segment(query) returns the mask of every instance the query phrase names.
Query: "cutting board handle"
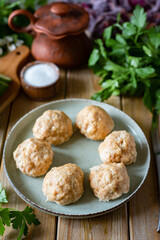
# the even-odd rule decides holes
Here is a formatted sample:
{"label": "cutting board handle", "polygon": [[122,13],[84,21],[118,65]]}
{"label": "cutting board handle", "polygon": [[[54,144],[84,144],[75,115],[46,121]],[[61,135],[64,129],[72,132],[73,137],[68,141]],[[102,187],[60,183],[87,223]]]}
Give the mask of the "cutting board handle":
{"label": "cutting board handle", "polygon": [[19,67],[28,56],[29,56],[30,52],[29,48],[26,46],[20,46],[15,50],[9,53],[3,57],[0,58],[0,73],[6,74],[8,76],[12,78],[17,80],[19,84],[19,80],[17,75],[17,71]]}
{"label": "cutting board handle", "polygon": [[1,97],[0,95],[0,113],[13,101],[18,94],[19,92],[20,87],[20,83],[18,75],[18,71],[20,67],[21,66],[22,66],[29,56],[30,52],[29,48],[26,46],[20,46],[15,50],[11,52],[5,56],[0,58],[0,73],[4,74],[11,78],[12,80],[12,81],[9,88],[8,89]]}

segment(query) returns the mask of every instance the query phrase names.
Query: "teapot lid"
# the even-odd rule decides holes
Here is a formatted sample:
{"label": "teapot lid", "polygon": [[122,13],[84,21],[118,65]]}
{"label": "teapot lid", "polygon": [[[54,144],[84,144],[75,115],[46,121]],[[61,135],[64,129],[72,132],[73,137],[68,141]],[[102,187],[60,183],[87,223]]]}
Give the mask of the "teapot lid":
{"label": "teapot lid", "polygon": [[89,20],[89,16],[87,12],[82,8],[77,5],[72,3],[60,2],[53,2],[55,3],[48,4],[44,6],[39,8],[35,13],[34,15],[36,19],[34,26],[35,30],[38,32],[46,33],[47,34],[52,35],[52,37],[60,38],[64,37],[68,35],[76,35],[80,33],[85,30],[88,26]]}

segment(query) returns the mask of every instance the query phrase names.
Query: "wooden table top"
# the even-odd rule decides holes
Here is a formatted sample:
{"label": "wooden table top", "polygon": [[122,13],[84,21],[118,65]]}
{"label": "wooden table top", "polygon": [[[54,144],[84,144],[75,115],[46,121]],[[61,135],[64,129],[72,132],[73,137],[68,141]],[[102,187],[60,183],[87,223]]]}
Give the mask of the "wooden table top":
{"label": "wooden table top", "polygon": [[[71,219],[52,216],[38,210],[34,208],[34,211],[41,224],[37,226],[31,226],[29,230],[29,236],[23,239],[44,240],[125,240],[149,240],[160,239],[160,235],[156,231],[158,220],[158,206],[157,183],[155,164],[154,158],[152,154],[150,170],[146,180],[142,186],[130,201],[114,211],[102,216],[88,219]],[[56,98],[52,100],[71,98],[90,98],[92,94],[99,90],[98,79],[87,69],[81,69],[77,70],[67,71],[61,70],[60,91]],[[5,140],[9,132],[15,123],[26,113],[32,109],[45,103],[33,101],[26,97],[22,91],[11,105],[0,115],[0,154],[1,160]],[[143,104],[142,99],[122,97],[112,97],[106,102],[122,110],[135,120],[143,130],[151,147],[150,134],[150,129],[152,116]],[[9,203],[4,206],[14,208],[21,210],[25,208],[26,204],[11,188],[4,172],[3,163],[1,163],[1,179],[2,185],[6,190]],[[4,236],[0,239],[16,239],[17,235],[17,231],[7,227]]]}

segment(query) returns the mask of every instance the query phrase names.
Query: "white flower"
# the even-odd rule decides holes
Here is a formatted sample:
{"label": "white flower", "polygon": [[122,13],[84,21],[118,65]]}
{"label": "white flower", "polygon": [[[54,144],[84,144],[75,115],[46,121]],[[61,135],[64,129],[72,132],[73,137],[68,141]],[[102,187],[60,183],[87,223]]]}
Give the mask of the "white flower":
{"label": "white flower", "polygon": [[18,39],[15,44],[16,44],[17,47],[22,45],[24,42],[23,40]]}
{"label": "white flower", "polygon": [[8,50],[11,51],[12,51],[16,49],[16,45],[14,44],[12,44],[8,46]]}
{"label": "white flower", "polygon": [[5,36],[5,38],[4,39],[8,42],[10,43],[13,42],[13,38],[10,36]]}
{"label": "white flower", "polygon": [[0,46],[4,46],[6,43],[5,39],[0,39]]}

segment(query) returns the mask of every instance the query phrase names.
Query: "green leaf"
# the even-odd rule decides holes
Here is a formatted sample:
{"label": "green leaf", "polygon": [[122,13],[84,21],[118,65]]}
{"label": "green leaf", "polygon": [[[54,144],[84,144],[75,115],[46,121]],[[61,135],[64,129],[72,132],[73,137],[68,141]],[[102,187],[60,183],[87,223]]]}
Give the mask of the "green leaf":
{"label": "green leaf", "polygon": [[103,89],[99,92],[93,95],[92,99],[100,101],[103,101],[107,99],[112,95],[116,95],[128,93],[131,95],[143,96],[143,100],[148,109],[154,114],[160,112],[160,101],[159,90],[156,97],[156,91],[160,89],[160,25],[149,29],[146,28],[146,14],[141,6],[136,6],[133,15],[130,20],[130,22],[126,22],[122,24],[117,23],[105,29],[103,35],[103,39],[106,46],[104,46],[102,41],[98,40],[97,43],[98,45],[93,55],[95,55],[94,59],[91,58],[91,67],[96,74],[102,78],[99,83]]}
{"label": "green leaf", "polygon": [[147,56],[151,57],[152,56],[152,52],[147,46],[143,45],[142,47]]}
{"label": "green leaf", "polygon": [[106,28],[103,33],[103,37],[105,41],[105,42],[111,38],[112,32],[113,27],[111,26],[110,26]]}
{"label": "green leaf", "polygon": [[124,94],[125,94],[132,89],[132,83],[129,83],[127,84],[122,87],[121,88],[121,93]]}
{"label": "green leaf", "polygon": [[94,66],[97,62],[99,60],[100,54],[98,49],[93,49],[93,50],[89,58],[88,65],[90,66]]}
{"label": "green leaf", "polygon": [[8,203],[7,197],[6,194],[5,189],[2,188],[2,184],[0,182],[0,203]]}
{"label": "green leaf", "polygon": [[137,57],[129,56],[128,55],[126,59],[127,61],[130,65],[131,66],[135,68],[137,68],[141,59],[142,58]]}
{"label": "green leaf", "polygon": [[150,76],[155,73],[154,67],[153,69],[151,66],[147,66],[149,67],[139,68],[135,70],[137,74],[140,78],[145,78]]}
{"label": "green leaf", "polygon": [[26,33],[19,33],[19,38],[24,41],[24,44],[31,48],[33,40],[33,36],[30,35]]}
{"label": "green leaf", "polygon": [[158,33],[154,32],[150,32],[152,33],[149,33],[148,37],[149,36],[150,43],[151,42],[156,49],[158,49],[158,48],[160,45],[160,32]]}
{"label": "green leaf", "polygon": [[125,22],[123,25],[123,29],[122,33],[124,38],[128,38],[127,39],[136,34],[137,31],[135,26],[128,22]]}
{"label": "green leaf", "polygon": [[124,44],[123,44],[119,42],[114,39],[111,39],[107,40],[105,44],[106,44],[107,47],[111,47],[113,49],[117,49],[115,48],[122,49],[124,48]]}
{"label": "green leaf", "polygon": [[125,40],[120,34],[116,34],[116,40],[123,45],[127,45],[126,41]]}
{"label": "green leaf", "polygon": [[105,66],[104,65],[104,69],[108,70],[106,71],[111,71],[126,73],[127,69],[126,68],[119,65],[109,60],[108,60]]}
{"label": "green leaf", "polygon": [[4,236],[3,235],[5,231],[5,228],[3,223],[1,219],[0,220],[0,236]]}
{"label": "green leaf", "polygon": [[112,93],[112,95],[116,96],[120,95],[120,90],[119,89],[115,89]]}
{"label": "green leaf", "polygon": [[97,64],[92,67],[93,72],[98,76],[103,76],[108,74],[108,72],[104,69],[103,69],[102,65],[101,65],[97,63]]}
{"label": "green leaf", "polygon": [[33,209],[32,208],[27,206],[28,207],[24,208],[26,209],[21,212],[22,214],[25,218],[25,219],[30,226],[33,222],[35,225],[41,224],[40,223],[38,219],[37,220],[35,214],[33,214]]}
{"label": "green leaf", "polygon": [[134,25],[140,30],[144,28],[146,24],[146,13],[145,13],[143,8],[138,5],[137,5],[134,11],[133,12],[133,16],[131,18],[131,20],[130,20],[133,25]]}
{"label": "green leaf", "polygon": [[21,239],[24,233],[24,236],[27,236],[28,234],[28,228],[26,224],[25,223],[24,221],[22,225],[23,226],[21,226],[17,240],[21,240]]}
{"label": "green leaf", "polygon": [[42,6],[46,4],[47,4],[47,0],[38,0],[38,3],[37,4]]}
{"label": "green leaf", "polygon": [[119,23],[120,22],[121,14],[122,13],[118,13],[117,16],[117,23]]}
{"label": "green leaf", "polygon": [[159,88],[156,92],[155,97],[156,95],[155,111],[156,109],[157,114],[160,114],[160,90]]}
{"label": "green leaf", "polygon": [[149,88],[146,87],[145,90],[143,98],[144,103],[148,110],[149,109],[152,113],[152,102],[150,93]]}
{"label": "green leaf", "polygon": [[98,93],[96,93],[93,95],[92,95],[91,99],[98,101],[102,101],[101,94],[99,91]]}
{"label": "green leaf", "polygon": [[36,1],[34,0],[25,0],[24,3],[24,8],[26,9],[30,9],[34,11],[36,3]]}
{"label": "green leaf", "polygon": [[115,56],[116,58],[120,57],[120,59],[122,55],[126,55],[126,49],[124,48],[115,48],[110,52],[110,56]]}
{"label": "green leaf", "polygon": [[4,225],[10,226],[10,220],[9,213],[9,209],[7,208],[1,208],[0,211],[0,217]]}
{"label": "green leaf", "polygon": [[96,41],[95,39],[95,43],[98,45],[100,54],[102,55],[105,60],[107,58],[106,49],[104,48],[103,41],[101,39],[97,39]]}
{"label": "green leaf", "polygon": [[11,219],[12,227],[15,229],[21,228],[22,224],[24,220],[23,221],[23,217],[21,213],[21,212],[14,210],[16,211],[10,211],[10,217],[12,220]]}
{"label": "green leaf", "polygon": [[102,88],[107,88],[113,85],[114,81],[115,80],[107,80],[102,83]]}
{"label": "green leaf", "polygon": [[15,211],[10,211],[10,213],[9,215],[12,220],[11,219],[12,226],[14,229],[18,229],[19,228],[20,230],[19,237],[22,236],[22,232],[26,237],[28,233],[28,228],[27,224],[31,225],[32,224],[36,225],[40,224],[39,220],[36,217],[34,213],[33,215],[33,210],[32,208],[27,206],[23,211],[19,211],[13,210]]}
{"label": "green leaf", "polygon": [[2,80],[6,82],[11,82],[13,80],[11,78],[3,74],[0,74],[0,80]]}
{"label": "green leaf", "polygon": [[103,101],[109,98],[112,94],[112,93],[109,88],[108,89],[104,89],[95,94],[90,98],[94,99],[92,100]]}
{"label": "green leaf", "polygon": [[135,70],[133,68],[131,71],[131,79],[133,88],[137,88],[137,80],[135,76]]}

